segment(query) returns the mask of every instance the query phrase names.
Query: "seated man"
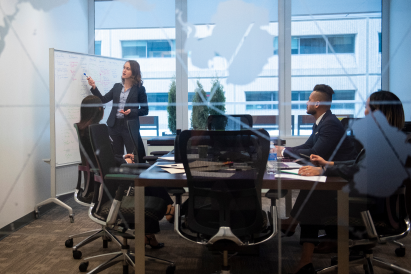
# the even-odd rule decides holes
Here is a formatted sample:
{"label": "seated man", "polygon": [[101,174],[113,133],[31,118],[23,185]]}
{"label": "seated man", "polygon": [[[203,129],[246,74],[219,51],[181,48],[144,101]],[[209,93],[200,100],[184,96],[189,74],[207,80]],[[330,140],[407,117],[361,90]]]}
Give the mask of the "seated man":
{"label": "seated man", "polygon": [[[302,145],[294,147],[287,147],[285,148],[278,146],[277,151],[278,155],[299,158],[305,155],[309,157],[312,153],[329,160],[343,136],[345,131],[341,123],[337,117],[331,113],[330,107],[331,109],[332,96],[334,92],[330,86],[321,84],[315,86],[311,94],[307,103],[307,114],[313,115],[315,117],[316,121],[313,126],[313,132],[307,141]],[[333,159],[338,161],[353,160],[356,156],[354,152],[354,146],[348,139],[344,139]]]}
{"label": "seated man", "polygon": [[[315,86],[311,94],[307,103],[307,113],[312,115],[317,119],[313,126],[313,132],[307,141],[302,145],[294,147],[285,147],[276,146],[278,155],[286,156],[296,158],[305,157],[308,161],[311,154],[316,154],[326,159],[330,160],[335,150],[338,149],[332,159],[334,160],[341,161],[354,160],[356,156],[352,142],[346,138],[342,141],[339,147],[337,147],[344,136],[345,131],[340,121],[336,116],[331,113],[331,106],[333,90],[330,86],[323,84]],[[283,231],[286,230],[288,235],[292,235],[298,222],[296,218],[305,200],[307,204],[313,204],[327,200],[332,201],[336,196],[336,191],[324,191],[318,190],[313,192],[307,201],[309,190],[301,190],[297,198],[293,208],[290,214],[291,216],[289,219],[283,222]]]}

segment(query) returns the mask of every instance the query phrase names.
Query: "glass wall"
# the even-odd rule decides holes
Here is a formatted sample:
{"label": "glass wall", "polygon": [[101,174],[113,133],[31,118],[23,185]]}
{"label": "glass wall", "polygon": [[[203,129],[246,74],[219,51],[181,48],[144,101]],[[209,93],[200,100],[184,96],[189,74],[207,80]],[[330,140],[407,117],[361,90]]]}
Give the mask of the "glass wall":
{"label": "glass wall", "polygon": [[307,121],[306,104],[308,97],[316,84],[326,84],[332,87],[334,92],[331,108],[332,112],[341,118],[348,117],[364,117],[364,101],[370,93],[381,89],[381,54],[380,47],[381,21],[381,1],[370,1],[363,5],[358,5],[357,1],[346,1],[342,7],[338,4],[332,7],[330,1],[313,1],[308,5],[306,1],[293,0],[292,5],[292,24],[291,29],[292,41],[291,56],[292,76],[292,115],[297,126],[294,128],[293,135],[310,135],[313,121]]}
{"label": "glass wall", "polygon": [[[126,60],[136,60],[140,64],[143,82],[146,90],[149,108],[149,116],[155,116],[155,119],[147,119],[147,121],[159,121],[154,123],[149,122],[141,124],[141,136],[153,136],[169,134],[167,105],[170,86],[175,76],[176,61],[175,52],[175,6],[174,1],[161,0],[154,3],[150,10],[144,11],[139,8],[137,3],[126,1],[95,1],[95,53]],[[119,20],[119,18],[127,18],[127,20]]]}

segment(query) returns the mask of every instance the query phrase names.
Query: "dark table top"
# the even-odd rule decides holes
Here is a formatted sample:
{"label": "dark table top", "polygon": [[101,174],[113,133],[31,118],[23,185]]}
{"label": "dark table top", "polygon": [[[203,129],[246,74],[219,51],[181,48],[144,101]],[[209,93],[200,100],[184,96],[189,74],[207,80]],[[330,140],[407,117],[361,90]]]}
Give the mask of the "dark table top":
{"label": "dark table top", "polygon": [[[135,180],[135,186],[143,186],[166,187],[187,187],[187,182],[185,174],[171,174],[163,170],[157,166],[158,162],[139,175],[139,178]],[[275,178],[275,174],[269,174],[265,173],[261,188],[272,189],[278,189],[279,181],[281,181],[281,189],[311,189],[316,182],[296,179],[290,179],[284,178],[280,180]],[[339,190],[348,183],[347,181],[338,177],[328,177],[325,183],[318,182],[315,188],[317,190]],[[165,164],[172,164],[173,162],[168,161],[166,162],[159,162]]]}
{"label": "dark table top", "polygon": [[[174,146],[175,136],[172,136],[168,137],[158,137],[152,138],[147,140],[147,144],[150,146]],[[274,142],[275,145],[279,145],[284,146],[286,143],[286,141],[273,136],[274,137],[270,137],[270,141]]]}

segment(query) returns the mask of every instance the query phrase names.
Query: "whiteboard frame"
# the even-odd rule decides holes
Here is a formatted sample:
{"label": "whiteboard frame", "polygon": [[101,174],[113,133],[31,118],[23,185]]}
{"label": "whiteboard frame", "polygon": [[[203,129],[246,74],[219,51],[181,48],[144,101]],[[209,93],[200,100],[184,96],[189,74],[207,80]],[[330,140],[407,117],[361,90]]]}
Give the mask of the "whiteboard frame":
{"label": "whiteboard frame", "polygon": [[56,124],[55,126],[56,119],[55,114],[56,116],[56,108],[55,85],[55,62],[54,57],[56,52],[61,52],[63,53],[80,55],[84,56],[102,58],[112,60],[128,62],[128,59],[110,57],[91,54],[82,53],[60,50],[55,49],[50,47],[49,52],[49,74],[50,106],[50,150],[51,158],[50,165],[51,163],[52,173],[53,173],[57,167],[78,164],[81,162],[79,161],[57,164],[57,157],[56,152],[57,154],[56,141]]}

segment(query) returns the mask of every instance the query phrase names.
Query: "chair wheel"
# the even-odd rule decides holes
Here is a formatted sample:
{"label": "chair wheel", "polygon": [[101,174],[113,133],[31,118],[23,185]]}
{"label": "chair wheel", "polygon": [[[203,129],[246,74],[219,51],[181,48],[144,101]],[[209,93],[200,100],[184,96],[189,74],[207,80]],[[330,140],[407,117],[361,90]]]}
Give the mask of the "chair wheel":
{"label": "chair wheel", "polygon": [[89,262],[82,262],[79,266],[80,273],[81,272],[86,272],[89,264]]}
{"label": "chair wheel", "polygon": [[108,240],[103,240],[103,248],[108,248]]}
{"label": "chair wheel", "polygon": [[73,239],[69,239],[65,241],[65,245],[68,249],[69,248],[73,247]]}
{"label": "chair wheel", "polygon": [[166,270],[166,274],[174,274],[176,267],[174,264],[169,266],[168,266]]}
{"label": "chair wheel", "polygon": [[405,255],[406,249],[403,247],[398,247],[400,248],[396,248],[395,251],[396,256],[400,257],[404,257]]}
{"label": "chair wheel", "polygon": [[34,215],[35,219],[39,219],[39,212],[34,212]]}
{"label": "chair wheel", "polygon": [[81,259],[82,255],[82,252],[78,250],[74,250],[73,253],[73,258],[76,259]]}
{"label": "chair wheel", "polygon": [[71,224],[72,223],[74,223],[74,216],[69,216]]}

